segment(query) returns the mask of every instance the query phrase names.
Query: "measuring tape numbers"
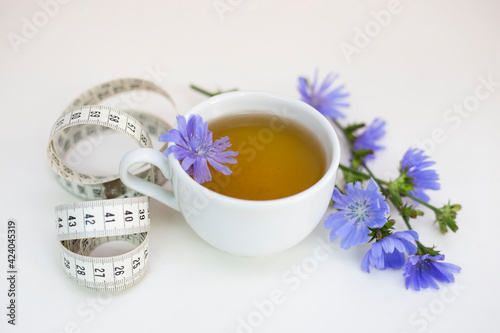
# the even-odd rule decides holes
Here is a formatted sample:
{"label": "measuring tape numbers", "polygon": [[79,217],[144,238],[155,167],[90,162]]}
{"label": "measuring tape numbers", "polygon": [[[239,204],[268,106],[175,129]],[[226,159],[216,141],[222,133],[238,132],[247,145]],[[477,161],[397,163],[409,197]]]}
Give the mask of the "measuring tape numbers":
{"label": "measuring tape numbers", "polygon": [[[95,201],[90,201],[76,204],[56,206],[56,227],[60,244],[62,264],[67,275],[77,283],[93,289],[105,291],[115,291],[124,289],[135,284],[143,277],[147,263],[149,246],[147,239],[150,223],[148,197],[141,197]],[[90,257],[91,252],[104,243],[118,240],[129,242],[137,246],[134,250],[121,255],[108,257]]]}
{"label": "measuring tape numbers", "polygon": [[[149,247],[148,242],[148,234],[150,226],[149,207],[149,198],[126,187],[121,181],[118,175],[95,176],[77,171],[66,159],[72,147],[89,140],[101,141],[106,132],[113,131],[129,137],[140,147],[153,148],[151,137],[156,137],[170,130],[170,126],[160,118],[138,111],[124,111],[104,105],[98,105],[102,100],[122,93],[140,90],[155,92],[163,96],[175,107],[171,98],[163,89],[151,82],[138,79],[121,79],[104,83],[87,91],[74,100],[66,109],[52,127],[47,152],[48,161],[58,180],[64,188],[81,199],[90,200],[78,203],[56,206],[55,211],[55,221],[63,269],[69,278],[79,284],[95,290],[108,291],[116,291],[125,289],[139,282],[144,275],[147,264]],[[136,246],[133,250],[117,256],[99,257],[90,255],[100,245],[114,241],[128,242]],[[142,166],[135,172],[138,177],[160,185],[166,180],[156,167]],[[159,150],[166,150],[166,143]]]}

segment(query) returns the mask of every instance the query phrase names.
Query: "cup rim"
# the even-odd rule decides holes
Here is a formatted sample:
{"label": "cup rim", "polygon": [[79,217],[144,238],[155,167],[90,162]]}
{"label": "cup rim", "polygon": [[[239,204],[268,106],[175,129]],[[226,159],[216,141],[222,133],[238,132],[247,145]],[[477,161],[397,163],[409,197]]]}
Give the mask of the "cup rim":
{"label": "cup rim", "polygon": [[[170,162],[171,168],[176,168],[178,173],[178,177],[183,177],[186,182],[191,182],[192,186],[198,187],[203,191],[209,191],[211,198],[227,201],[228,204],[251,205],[267,206],[292,202],[299,201],[321,187],[330,179],[334,178],[339,166],[341,153],[339,140],[335,130],[330,122],[318,111],[308,104],[298,99],[279,94],[262,91],[246,90],[226,92],[211,97],[199,103],[182,115],[187,117],[192,114],[198,114],[197,110],[204,108],[209,105],[228,98],[238,98],[241,96],[247,96],[252,95],[269,98],[280,99],[288,103],[293,104],[305,109],[309,110],[310,114],[324,126],[329,134],[329,139],[332,144],[332,159],[326,171],[318,181],[306,189],[298,193],[283,198],[264,200],[258,200],[242,199],[228,196],[218,193],[207,188],[197,182],[187,174],[181,166],[180,161],[175,158],[172,153],[168,157]],[[168,146],[176,144],[171,141]],[[177,122],[173,128],[177,129]]]}

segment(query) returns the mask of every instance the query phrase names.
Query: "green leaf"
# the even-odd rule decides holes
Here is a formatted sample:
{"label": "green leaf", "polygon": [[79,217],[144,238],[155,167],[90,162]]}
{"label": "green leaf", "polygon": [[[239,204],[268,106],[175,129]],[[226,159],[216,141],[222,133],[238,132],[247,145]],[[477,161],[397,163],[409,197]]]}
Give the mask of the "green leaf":
{"label": "green leaf", "polygon": [[369,241],[370,242],[374,240],[379,241],[388,236],[393,235],[394,225],[397,222],[389,217],[388,216],[386,224],[380,228],[368,228],[371,232],[367,235],[371,237]]}
{"label": "green leaf", "polygon": [[426,247],[423,245],[418,241],[417,242],[418,248],[416,254],[421,256],[427,254],[428,254],[431,256],[435,256],[440,255],[440,252],[436,250],[435,251],[435,246],[430,247]]}
{"label": "green leaf", "polygon": [[362,182],[366,180],[370,179],[370,177],[371,176],[360,173],[354,173],[348,170],[344,169],[342,170],[344,177],[345,183],[357,182],[358,181]]}
{"label": "green leaf", "polygon": [[404,217],[415,219],[416,218],[419,216],[423,216],[424,214],[421,210],[417,210],[414,206],[405,204],[402,208],[401,211],[401,215]]}
{"label": "green leaf", "polygon": [[355,123],[350,125],[349,125],[344,128],[344,132],[348,140],[353,143],[357,137],[355,134],[356,131],[366,126],[365,125],[364,123]]}
{"label": "green leaf", "polygon": [[357,169],[361,165],[363,165],[363,158],[374,153],[375,152],[371,149],[359,149],[361,150],[353,151],[352,152],[353,155],[351,159],[351,164],[353,168]]}
{"label": "green leaf", "polygon": [[387,187],[388,189],[388,193],[390,197],[390,198],[397,207],[399,207],[403,206],[403,202],[401,197],[398,183],[396,181],[393,181],[389,182]]}
{"label": "green leaf", "polygon": [[449,229],[455,232],[459,229],[456,223],[457,212],[461,210],[461,205],[457,204],[451,205],[449,202],[448,204],[439,209],[436,213],[436,222],[438,223],[441,233],[445,234]]}

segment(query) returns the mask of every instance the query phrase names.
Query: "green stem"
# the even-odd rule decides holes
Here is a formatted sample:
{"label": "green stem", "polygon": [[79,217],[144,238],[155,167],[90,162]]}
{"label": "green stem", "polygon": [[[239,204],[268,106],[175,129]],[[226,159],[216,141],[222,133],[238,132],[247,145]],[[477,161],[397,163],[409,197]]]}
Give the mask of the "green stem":
{"label": "green stem", "polygon": [[420,203],[421,204],[432,210],[437,214],[441,213],[440,212],[440,210],[434,206],[412,195],[408,193],[404,194],[404,195],[413,200]]}
{"label": "green stem", "polygon": [[194,90],[206,95],[210,97],[212,97],[218,94],[219,93],[211,93],[199,87],[192,84],[191,83],[190,88],[192,88]]}
{"label": "green stem", "polygon": [[420,241],[416,241],[416,245],[417,245],[419,250],[417,250],[416,254],[419,255],[423,255],[427,253],[427,249]]}
{"label": "green stem", "polygon": [[342,164],[339,164],[339,168],[345,171],[348,171],[356,175],[363,176],[369,176],[373,178],[376,182],[384,185],[388,185],[389,184],[388,182],[375,177],[372,173],[367,170],[368,174],[368,175],[365,173],[350,167],[346,166]]}
{"label": "green stem", "polygon": [[[401,216],[402,216],[404,221],[406,225],[409,230],[413,230],[410,224],[409,219],[408,217],[402,214],[402,207],[395,202],[392,197],[386,190],[382,185],[381,183],[377,182],[376,177],[374,177],[372,172],[371,171],[363,161],[362,166],[377,183],[382,192],[390,201],[398,211]],[[384,183],[388,184],[385,182],[384,182]]]}
{"label": "green stem", "polygon": [[[402,208],[394,202],[394,201],[387,191],[382,185],[386,185],[389,183],[377,178],[366,164],[362,161],[361,165],[366,171],[370,177],[372,177],[379,187],[386,198],[388,198],[395,207],[403,218],[406,225],[409,230],[412,230],[412,228],[407,217],[403,216],[402,212]],[[354,151],[353,143],[348,139],[346,131],[343,127],[336,119],[331,119],[334,123],[342,132],[345,137],[349,143],[349,145],[351,152]],[[359,174],[366,175],[366,174],[352,168],[347,167],[343,165],[338,165],[341,169],[349,171],[359,175]]]}
{"label": "green stem", "polygon": [[354,147],[352,142],[349,139],[346,131],[344,127],[334,118],[330,118],[335,125],[341,130],[349,145],[350,151],[352,152],[354,151]]}
{"label": "green stem", "polygon": [[237,89],[235,89],[224,91],[218,91],[214,93],[209,92],[199,87],[192,84],[189,86],[194,90],[206,95],[210,97],[211,97],[227,92],[237,91]]}
{"label": "green stem", "polygon": [[[378,185],[385,197],[389,199],[391,203],[395,206],[399,213],[403,218],[404,223],[409,230],[413,230],[409,221],[409,217],[402,214],[402,207],[396,204],[383,185],[387,186],[390,183],[388,182],[377,178],[366,164],[362,160],[361,165],[364,168],[368,174]],[[354,147],[353,142],[350,141],[344,128],[336,119],[332,119],[333,123],[339,128],[348,142],[351,153],[354,152]],[[408,197],[437,212],[439,210],[433,206],[409,194],[404,194]],[[340,164],[339,167],[340,169],[348,171],[358,175],[366,176],[366,174],[358,170]],[[428,253],[427,248],[420,241],[416,240],[416,244],[418,248],[417,254],[422,255]]]}
{"label": "green stem", "polygon": [[[398,211],[408,229],[413,230],[410,223],[409,218],[408,216],[402,214],[402,208],[401,206],[396,204],[392,197],[393,196],[390,196],[376,179],[371,171],[366,165],[363,161],[362,166],[374,180],[378,183],[379,187],[384,195],[386,196]],[[428,253],[429,253],[427,247],[424,246],[420,241],[416,240],[416,244],[418,248],[417,253],[418,255],[422,255]],[[425,204],[426,206],[430,206],[429,208],[433,207],[435,209],[434,207],[426,203]],[[423,202],[417,198],[414,199],[416,199],[423,204],[425,203]],[[413,199],[414,197],[410,195],[407,196]],[[382,182],[386,184],[388,183],[386,182]]]}
{"label": "green stem", "polygon": [[367,166],[363,160],[361,163],[361,165],[368,173],[373,179],[374,177],[374,181],[376,178],[375,176]]}
{"label": "green stem", "polygon": [[[374,175],[371,171],[366,165],[367,164],[363,163],[360,165],[366,170],[367,174],[365,173],[350,167],[346,166],[342,164],[339,164],[339,168],[345,171],[348,171],[356,175],[363,176],[369,176],[373,178],[379,185],[380,186],[381,184],[386,186],[390,183],[388,182],[380,179],[374,176]],[[401,193],[402,196],[405,196],[419,203],[432,210],[436,213],[440,213],[440,210],[436,207],[408,193]]]}

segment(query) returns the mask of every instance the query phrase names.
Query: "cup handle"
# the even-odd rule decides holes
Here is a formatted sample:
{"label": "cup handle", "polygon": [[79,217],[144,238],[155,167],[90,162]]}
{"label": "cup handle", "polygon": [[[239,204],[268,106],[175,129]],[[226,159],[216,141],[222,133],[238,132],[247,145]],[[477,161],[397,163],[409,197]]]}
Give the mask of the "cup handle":
{"label": "cup handle", "polygon": [[139,148],[126,153],[121,160],[119,170],[121,180],[123,184],[132,189],[143,194],[151,197],[180,212],[179,204],[172,191],[169,191],[156,184],[149,182],[130,173],[129,170],[133,165],[141,163],[148,163],[158,167],[165,177],[170,180],[171,179],[169,163],[168,159],[160,152],[151,148]]}

